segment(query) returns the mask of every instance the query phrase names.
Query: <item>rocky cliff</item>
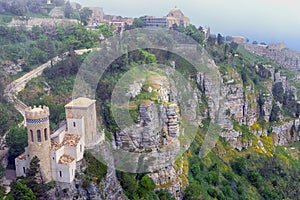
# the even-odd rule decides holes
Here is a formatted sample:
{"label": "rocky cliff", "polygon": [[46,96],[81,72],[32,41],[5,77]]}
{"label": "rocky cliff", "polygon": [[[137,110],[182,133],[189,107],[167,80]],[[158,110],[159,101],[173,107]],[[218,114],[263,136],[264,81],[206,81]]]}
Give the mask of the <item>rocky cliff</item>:
{"label": "rocky cliff", "polygon": [[300,54],[297,52],[287,49],[283,47],[274,47],[274,45],[270,46],[266,45],[245,44],[244,43],[244,47],[252,53],[262,56],[263,56],[272,60],[278,64],[285,67],[290,68],[296,69],[300,67]]}

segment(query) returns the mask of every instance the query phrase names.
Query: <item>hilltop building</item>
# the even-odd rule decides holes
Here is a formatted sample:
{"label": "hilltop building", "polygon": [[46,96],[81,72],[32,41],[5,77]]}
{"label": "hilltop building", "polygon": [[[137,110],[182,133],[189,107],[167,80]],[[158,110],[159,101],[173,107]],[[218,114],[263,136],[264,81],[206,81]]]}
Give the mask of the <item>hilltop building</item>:
{"label": "hilltop building", "polygon": [[185,17],[181,10],[178,8],[176,7],[174,8],[170,11],[166,17],[168,25],[169,29],[170,28],[174,25],[181,26],[185,27],[190,25],[190,19],[187,17]]}
{"label": "hilltop building", "polygon": [[97,132],[96,121],[96,111],[95,100],[80,97],[80,98],[74,100],[65,106],[66,114],[66,124],[50,135],[49,120],[49,108],[45,106],[41,106],[32,108],[30,107],[26,109],[25,113],[27,126],[28,140],[28,145],[25,149],[25,152],[15,159],[16,170],[16,174],[18,177],[26,175],[26,171],[29,167],[31,159],[36,156],[40,159],[40,165],[41,175],[44,182],[54,181],[70,183],[75,179],[76,163],[82,160],[85,147],[94,145],[104,140],[104,136],[102,132],[99,136]]}
{"label": "hilltop building", "polygon": [[144,23],[147,28],[152,28],[167,27],[167,19],[165,18],[157,18],[153,16],[148,16],[144,19]]}
{"label": "hilltop building", "polygon": [[185,27],[189,25],[190,25],[190,19],[187,17],[185,17],[181,10],[179,8],[175,7],[167,14],[167,16],[161,18],[157,18],[153,16],[148,16],[144,19],[144,23],[147,28],[155,28],[164,27],[171,28],[175,25]]}
{"label": "hilltop building", "polygon": [[92,14],[90,18],[90,24],[95,26],[100,25],[104,18],[104,15],[103,8],[99,7],[89,7],[88,10],[89,8],[92,12]]}

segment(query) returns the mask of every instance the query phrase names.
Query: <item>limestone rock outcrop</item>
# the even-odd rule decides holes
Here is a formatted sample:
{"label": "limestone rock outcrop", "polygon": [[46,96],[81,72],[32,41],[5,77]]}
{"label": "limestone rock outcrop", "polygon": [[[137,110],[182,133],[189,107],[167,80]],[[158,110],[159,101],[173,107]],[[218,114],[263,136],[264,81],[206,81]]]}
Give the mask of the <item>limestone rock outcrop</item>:
{"label": "limestone rock outcrop", "polygon": [[277,145],[282,146],[287,144],[292,141],[299,141],[299,119],[294,120],[290,121],[278,126],[273,126],[271,127],[272,131],[275,135],[273,137],[274,144]]}

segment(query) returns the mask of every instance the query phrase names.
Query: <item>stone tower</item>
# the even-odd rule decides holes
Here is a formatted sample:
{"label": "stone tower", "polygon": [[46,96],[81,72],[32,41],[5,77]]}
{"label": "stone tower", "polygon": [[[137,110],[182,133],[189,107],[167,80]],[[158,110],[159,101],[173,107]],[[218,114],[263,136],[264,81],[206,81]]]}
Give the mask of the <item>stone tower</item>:
{"label": "stone tower", "polygon": [[31,161],[34,156],[39,157],[40,163],[41,174],[44,182],[48,182],[52,180],[52,178],[50,156],[51,141],[50,137],[49,118],[49,108],[45,106],[41,106],[32,108],[30,107],[25,110],[26,122],[27,126],[28,138],[28,143],[29,157]]}
{"label": "stone tower", "polygon": [[85,144],[85,146],[92,146],[97,143],[104,140],[104,135],[101,135],[103,134],[97,132],[97,121],[95,100],[88,99],[88,98],[81,97],[76,99],[75,99],[65,106],[66,112],[66,116],[68,125],[68,129],[70,133],[76,133],[80,135],[84,138]]}

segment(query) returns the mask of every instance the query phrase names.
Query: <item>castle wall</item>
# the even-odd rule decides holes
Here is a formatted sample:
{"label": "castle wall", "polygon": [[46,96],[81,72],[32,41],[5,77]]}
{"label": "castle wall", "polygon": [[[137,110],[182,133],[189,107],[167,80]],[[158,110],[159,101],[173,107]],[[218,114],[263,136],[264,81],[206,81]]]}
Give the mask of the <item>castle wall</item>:
{"label": "castle wall", "polygon": [[56,167],[57,168],[56,173],[56,181],[68,183],[74,182],[73,181],[75,177],[76,162],[74,159],[74,161],[67,165],[63,164],[57,164]]}
{"label": "castle wall", "polygon": [[[99,141],[100,136],[101,135],[97,133],[97,123],[96,118],[97,120],[96,112],[96,108],[95,101],[88,100],[86,101],[90,101],[91,103],[82,106],[78,104],[76,106],[76,103],[80,101],[80,100],[74,100],[74,103],[72,102],[65,107],[66,109],[66,113],[67,119],[71,119],[76,118],[78,119],[83,118],[84,122],[84,136],[85,146],[90,146],[94,144]],[[87,99],[82,98],[83,100]]]}
{"label": "castle wall", "polygon": [[[29,168],[30,162],[28,155],[28,149],[26,146],[25,150],[24,154],[23,154],[18,157],[15,159],[16,175],[18,177],[24,176],[24,178],[26,174],[26,170]],[[20,159],[20,157],[21,156],[24,155],[24,158],[26,159]]]}
{"label": "castle wall", "polygon": [[[74,153],[74,148],[70,148],[65,146],[62,146],[61,148],[56,151],[51,151],[51,173],[54,181],[64,182],[66,183],[70,183],[74,180],[75,176],[76,164],[76,159],[71,162],[72,163],[66,164],[59,164],[59,159],[65,154],[72,152],[73,155]],[[72,155],[71,155],[72,157],[74,156]]]}
{"label": "castle wall", "polygon": [[83,159],[84,149],[84,143],[82,137],[79,142],[76,147],[70,146],[65,146],[65,153],[73,157],[77,161],[79,161]]}
{"label": "castle wall", "polygon": [[62,147],[56,151],[52,151],[52,149],[50,153],[51,157],[51,173],[54,181],[58,180],[57,174],[58,174],[57,164],[59,160],[59,158],[63,155],[65,151],[65,147],[64,146]]}
{"label": "castle wall", "polygon": [[66,126],[64,126],[62,127],[55,132],[51,135],[51,139],[52,139],[58,143],[61,143],[63,140],[66,133]]}
{"label": "castle wall", "polygon": [[76,134],[80,135],[83,139],[83,141],[85,136],[84,134],[85,128],[84,123],[84,119],[83,117],[79,119],[71,118],[67,118],[67,122],[68,132],[70,134]]}

